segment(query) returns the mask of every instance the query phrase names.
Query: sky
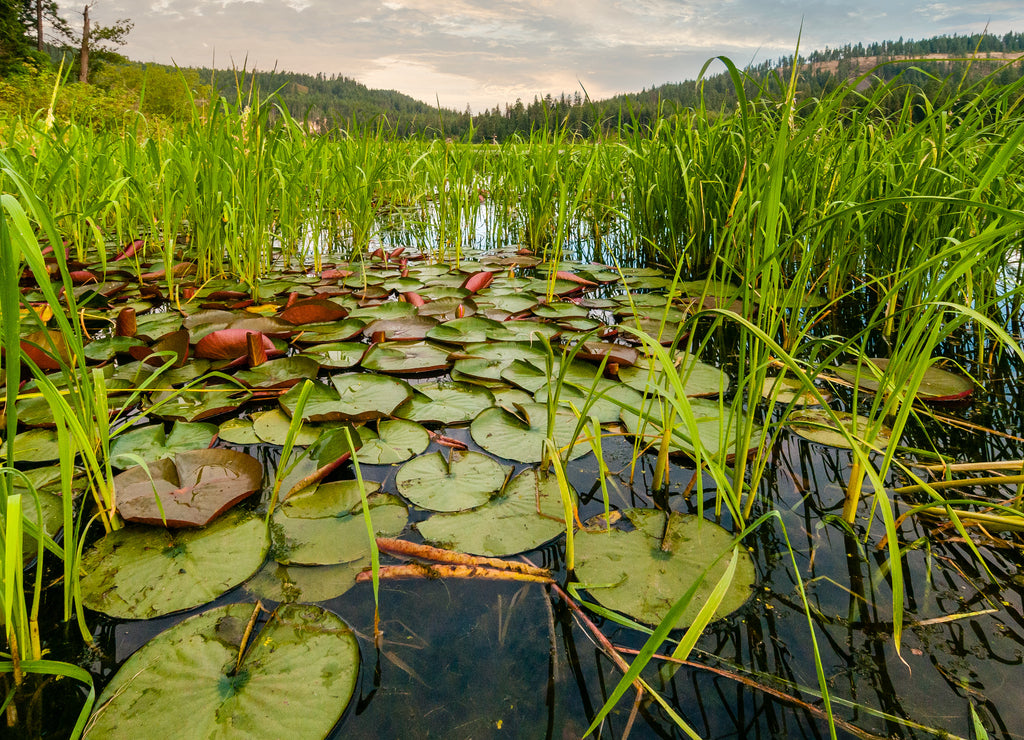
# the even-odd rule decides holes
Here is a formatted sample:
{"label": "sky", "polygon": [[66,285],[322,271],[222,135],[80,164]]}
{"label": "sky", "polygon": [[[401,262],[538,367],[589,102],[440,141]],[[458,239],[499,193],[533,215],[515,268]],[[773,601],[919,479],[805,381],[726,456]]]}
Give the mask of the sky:
{"label": "sky", "polygon": [[[239,67],[344,75],[373,88],[395,89],[428,103],[477,112],[536,96],[587,93],[594,99],[695,78],[706,60],[724,54],[741,66],[793,54],[799,35],[801,52],[842,44],[981,32],[1024,31],[1024,0],[501,0],[97,0],[89,11],[94,23],[107,24],[126,17],[136,24],[121,52],[133,60],[193,66]],[[67,17],[81,23],[81,5],[60,1]]]}

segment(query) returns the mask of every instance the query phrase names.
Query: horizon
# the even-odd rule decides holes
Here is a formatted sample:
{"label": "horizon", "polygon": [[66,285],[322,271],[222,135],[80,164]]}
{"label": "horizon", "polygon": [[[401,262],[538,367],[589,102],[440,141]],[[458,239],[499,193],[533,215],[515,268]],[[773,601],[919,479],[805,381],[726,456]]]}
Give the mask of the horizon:
{"label": "horizon", "polygon": [[[325,0],[108,0],[91,4],[93,22],[106,26],[123,17],[136,24],[120,52],[133,60],[192,67],[245,68],[344,76],[376,89],[395,90],[427,104],[476,114],[524,100],[581,92],[596,100],[695,78],[707,60],[726,55],[741,67],[794,54],[798,42],[801,53],[844,45],[987,32],[996,35],[1024,29],[1024,4],[1016,0],[987,0],[961,3],[866,0],[855,7],[837,0],[729,0],[636,0],[627,7],[618,0],[569,0],[557,4],[535,0],[450,0],[442,6],[422,0],[351,0],[343,9]],[[61,11],[74,25],[83,3],[61,3]],[[716,73],[722,65],[713,62],[709,70]]]}

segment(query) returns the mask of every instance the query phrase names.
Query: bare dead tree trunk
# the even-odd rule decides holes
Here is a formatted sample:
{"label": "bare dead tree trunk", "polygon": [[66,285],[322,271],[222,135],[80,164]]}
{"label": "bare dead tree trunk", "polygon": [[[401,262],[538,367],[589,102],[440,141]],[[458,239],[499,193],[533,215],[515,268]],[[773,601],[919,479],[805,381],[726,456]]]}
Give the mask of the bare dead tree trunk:
{"label": "bare dead tree trunk", "polygon": [[37,41],[37,50],[41,52],[43,51],[43,0],[36,0],[36,19]]}
{"label": "bare dead tree trunk", "polygon": [[89,60],[90,28],[89,12],[90,5],[86,4],[83,10],[83,28],[80,53],[80,69],[79,82],[84,83],[88,82]]}

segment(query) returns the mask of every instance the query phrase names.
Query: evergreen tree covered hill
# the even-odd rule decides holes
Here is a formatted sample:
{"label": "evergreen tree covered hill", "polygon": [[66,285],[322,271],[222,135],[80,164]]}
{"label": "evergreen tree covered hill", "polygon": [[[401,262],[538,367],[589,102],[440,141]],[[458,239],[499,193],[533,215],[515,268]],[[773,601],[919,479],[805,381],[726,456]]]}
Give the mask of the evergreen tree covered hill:
{"label": "evergreen tree covered hill", "polygon": [[311,130],[327,130],[336,126],[343,129],[353,126],[379,125],[398,136],[424,134],[429,136],[446,135],[461,135],[469,129],[469,118],[467,114],[430,105],[395,90],[372,89],[347,76],[318,74],[312,75],[279,71],[260,71],[249,73],[201,68],[196,71],[201,82],[212,87],[230,101],[247,101],[257,90],[262,101],[275,94],[293,117],[307,122]]}

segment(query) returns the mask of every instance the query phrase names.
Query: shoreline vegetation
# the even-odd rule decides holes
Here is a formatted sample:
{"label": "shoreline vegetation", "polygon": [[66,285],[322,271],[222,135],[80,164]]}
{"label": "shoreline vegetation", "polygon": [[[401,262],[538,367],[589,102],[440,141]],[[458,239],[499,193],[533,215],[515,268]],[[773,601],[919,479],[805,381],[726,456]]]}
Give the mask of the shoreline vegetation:
{"label": "shoreline vegetation", "polygon": [[[853,631],[866,611],[881,612],[893,665],[904,658],[905,626],[946,624],[916,610],[944,547],[955,547],[973,575],[954,562],[943,575],[1014,589],[1024,514],[1018,476],[977,498],[933,481],[923,466],[950,463],[950,424],[979,435],[972,463],[1013,460],[1023,430],[976,424],[969,408],[972,393],[992,400],[1023,365],[1024,78],[1011,60],[931,72],[923,64],[883,65],[810,89],[799,64],[754,74],[720,57],[731,100],[695,83],[692,106],[624,99],[613,115],[584,99],[570,109],[595,113],[586,135],[553,102],[537,101],[544,117],[493,135],[484,120],[404,131],[375,115],[320,136],[256,75],[238,73],[233,95],[218,96],[199,72],[106,67],[113,80],[104,92],[44,75],[3,81],[0,99],[0,299],[3,354],[2,585],[6,651],[0,660],[8,724],[33,716],[33,675],[67,676],[84,686],[71,734],[85,732],[100,678],[65,646],[94,644],[96,611],[131,620],[190,609],[196,604],[129,603],[114,552],[152,553],[186,577],[206,532],[240,544],[253,568],[281,554],[281,530],[292,548],[320,518],[352,524],[366,550],[340,556],[373,583],[374,625],[357,638],[329,612],[233,604],[179,623],[164,638],[216,648],[211,686],[242,696],[272,635],[296,649],[288,664],[302,665],[303,632],[354,655],[338,695],[355,691],[360,650],[382,650],[380,587],[383,520],[398,534],[443,529],[436,542],[457,540],[455,514],[407,523],[407,504],[363,478],[362,465],[395,465],[394,449],[446,448],[433,466],[455,467],[447,423],[427,428],[396,414],[414,390],[394,374],[440,372],[478,385],[486,408],[458,422],[463,439],[522,470],[497,470],[494,487],[559,541],[557,569],[538,577],[569,603],[643,636],[631,661],[609,648],[622,672],[579,721],[594,731],[635,687],[638,697],[627,728],[641,711],[693,738],[699,715],[671,698],[672,669],[647,667],[657,653],[677,663],[709,659],[699,646],[721,603],[734,601],[727,588],[769,562],[776,568],[811,666],[788,691],[814,704],[808,736],[866,725],[857,734],[937,732],[910,717],[835,690],[837,626]],[[135,540],[115,484],[116,459],[144,453],[119,442],[156,418],[160,449],[170,444],[172,418],[198,424],[251,402],[272,404],[278,418],[269,485],[243,483],[259,500],[163,546]],[[601,530],[652,556],[651,574],[689,539],[668,497],[692,503],[694,519],[720,522],[726,542],[686,589],[664,595],[660,623],[588,601],[579,572],[599,559]],[[570,463],[590,454],[604,482],[604,449],[628,439],[632,465],[652,469],[636,508],[618,505],[633,527],[613,528],[607,489],[587,502],[605,518],[584,528]],[[817,459],[836,464],[829,506],[812,511],[809,481],[783,506],[779,455],[798,434],[814,441]],[[822,617],[823,603],[809,596],[819,529],[837,538],[848,583],[849,612]],[[43,400],[57,462],[46,484],[56,519],[44,526],[40,468],[29,456]],[[949,720],[966,737],[1019,708],[979,705],[953,688],[973,721]],[[313,360],[300,331],[361,345],[347,367],[328,352]],[[185,489],[166,460],[159,479],[143,464],[132,485]],[[156,640],[133,656],[129,672],[164,661]],[[167,518],[157,495],[146,537],[157,539]],[[118,725],[118,708],[92,713],[103,734]],[[305,355],[282,381],[264,366]],[[138,372],[121,385],[107,378],[132,358]],[[923,516],[942,519],[942,535],[916,530]],[[624,579],[596,571],[591,594]],[[204,512],[215,516],[237,500],[231,490]],[[252,568],[201,601],[206,603],[250,577]],[[529,320],[555,330],[510,336]],[[493,554],[499,559],[537,548],[534,541]],[[471,558],[458,567],[516,570]],[[159,591],[159,578],[147,572],[139,591]],[[311,491],[343,466],[348,478]],[[785,666],[757,680],[795,679]],[[219,430],[190,428],[210,445]],[[597,418],[596,401],[609,401],[611,417]],[[763,534],[772,550],[748,555]],[[883,563],[872,580],[853,571]],[[449,562],[413,570],[452,573]],[[124,676],[103,706],[116,707]],[[55,624],[42,623],[44,592]],[[361,405],[388,396],[387,410]],[[511,384],[517,401],[495,400]]]}

